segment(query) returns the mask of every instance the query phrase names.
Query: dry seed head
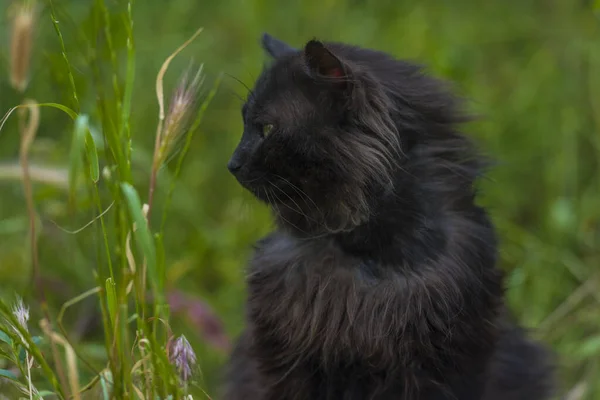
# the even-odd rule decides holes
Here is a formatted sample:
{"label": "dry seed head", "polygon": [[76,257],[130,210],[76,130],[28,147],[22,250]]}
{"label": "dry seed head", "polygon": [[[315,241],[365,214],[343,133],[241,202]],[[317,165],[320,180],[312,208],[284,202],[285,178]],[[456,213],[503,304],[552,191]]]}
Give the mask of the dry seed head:
{"label": "dry seed head", "polygon": [[25,306],[22,299],[18,297],[12,309],[13,314],[16,318],[21,326],[24,330],[28,330],[27,324],[29,320],[29,307]]}
{"label": "dry seed head", "polygon": [[198,110],[198,101],[200,89],[203,81],[202,66],[200,66],[193,78],[190,78],[190,72],[191,68],[181,77],[171,99],[163,128],[161,134],[160,146],[157,161],[159,166],[163,164],[172,153],[181,139],[189,130],[195,114]]}
{"label": "dry seed head", "polygon": [[36,15],[34,7],[34,1],[29,1],[23,0],[16,3],[13,10],[11,39],[10,50],[10,81],[13,88],[22,93],[27,87],[32,45],[33,33],[36,20]]}

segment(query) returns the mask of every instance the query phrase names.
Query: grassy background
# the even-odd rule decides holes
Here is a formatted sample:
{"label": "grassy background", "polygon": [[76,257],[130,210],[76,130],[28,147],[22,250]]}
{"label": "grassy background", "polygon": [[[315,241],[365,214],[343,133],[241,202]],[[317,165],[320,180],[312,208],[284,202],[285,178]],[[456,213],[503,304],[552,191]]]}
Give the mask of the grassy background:
{"label": "grassy background", "polygon": [[[146,194],[157,118],[154,79],[164,59],[199,27],[205,27],[202,35],[173,62],[165,84],[170,89],[191,58],[206,65],[207,89],[221,71],[226,76],[193,141],[177,183],[164,237],[168,287],[195,298],[196,319],[176,313],[171,320],[174,331],[185,334],[196,350],[203,375],[197,384],[215,397],[220,368],[227,356],[215,343],[235,336],[243,328],[243,268],[252,242],[271,227],[268,211],[247,195],[227,172],[225,165],[241,134],[240,99],[257,76],[266,58],[258,44],[259,33],[268,31],[298,46],[312,37],[349,42],[379,49],[428,65],[432,73],[455,82],[458,92],[472,99],[471,107],[484,118],[466,128],[499,163],[482,184],[481,202],[489,208],[502,238],[501,263],[507,272],[508,300],[521,321],[558,352],[563,391],[583,384],[586,399],[600,399],[600,211],[600,36],[598,15],[590,1],[536,0],[507,1],[325,0],[281,1],[269,0],[171,1],[138,0],[133,8],[136,55],[136,73],[132,105],[132,178],[140,192]],[[41,183],[34,190],[40,225],[40,262],[53,313],[66,301],[95,285],[92,271],[97,268],[94,228],[70,235],[56,226],[74,231],[94,218],[93,207],[84,201],[70,206],[65,190]],[[0,297],[23,293],[38,317],[31,291],[27,216],[20,182],[0,174]],[[102,63],[96,66],[102,71],[112,69],[101,39],[89,34],[91,0],[55,1],[55,5],[83,111],[94,117],[96,95],[86,57],[97,48]],[[41,7],[34,43],[27,97],[74,106],[63,58],[47,7]],[[30,156],[33,163],[48,168],[66,168],[73,123],[59,111],[42,108],[40,128]],[[67,313],[68,328],[84,355],[102,361],[101,330],[94,301],[84,301]],[[22,98],[8,85],[9,1],[0,3],[0,68],[0,113],[19,103]],[[0,172],[16,162],[19,141],[15,119],[11,119],[0,133]],[[121,2],[106,1],[114,16],[115,46],[123,49],[125,41],[118,13]],[[162,204],[172,168],[165,169],[160,176],[156,204]],[[223,323],[224,332],[205,314],[210,308]]]}

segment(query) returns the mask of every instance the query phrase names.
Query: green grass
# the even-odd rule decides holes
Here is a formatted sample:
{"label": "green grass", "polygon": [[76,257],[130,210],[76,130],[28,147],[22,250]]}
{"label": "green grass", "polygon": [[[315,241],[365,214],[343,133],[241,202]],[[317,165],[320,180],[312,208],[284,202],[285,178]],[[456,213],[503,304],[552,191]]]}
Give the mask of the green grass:
{"label": "green grass", "polygon": [[[232,1],[154,0],[39,1],[27,91],[21,94],[9,85],[10,46],[0,46],[0,114],[30,99],[63,107],[40,106],[40,124],[27,155],[33,187],[34,219],[28,211],[19,161],[20,137],[19,118],[26,122],[31,114],[15,111],[0,130],[0,297],[9,305],[17,292],[31,308],[30,337],[9,329],[0,348],[12,362],[0,358],[0,369],[17,375],[23,384],[27,357],[36,357],[43,368],[32,369],[32,379],[38,389],[67,393],[72,372],[64,347],[40,328],[39,321],[50,316],[53,333],[68,337],[73,349],[80,388],[92,383],[84,398],[100,398],[111,389],[135,399],[133,384],[164,398],[183,394],[164,350],[169,333],[186,336],[197,353],[199,367],[189,391],[195,398],[218,397],[218,380],[228,344],[243,327],[244,267],[252,243],[271,227],[268,211],[245,193],[227,173],[225,165],[241,134],[240,101],[259,73],[265,58],[257,42],[261,32],[268,31],[297,45],[315,36],[377,48],[428,65],[432,73],[453,81],[459,93],[471,99],[471,109],[484,118],[466,128],[498,163],[481,184],[481,202],[489,208],[501,236],[500,265],[507,271],[507,297],[519,320],[558,352],[562,391],[585,387],[582,399],[600,399],[600,260],[600,35],[598,15],[590,3],[570,1],[473,1],[310,0],[282,3],[272,0]],[[201,26],[205,30],[173,60],[164,78],[166,103],[192,58],[196,64],[205,64],[201,100],[208,100],[216,83],[220,83],[199,124],[190,121],[192,135],[182,135],[177,153],[158,172],[150,222],[146,226],[140,205],[148,202],[159,110],[156,98],[156,78],[164,60]],[[10,10],[2,2],[0,41],[10,43]],[[39,257],[39,272],[34,280],[30,227],[34,227]],[[133,274],[125,250],[134,221],[137,228],[129,243],[137,265]],[[0,382],[0,392],[14,399],[13,385]],[[30,340],[31,350],[24,358],[20,340]],[[41,303],[36,283],[45,289],[46,303]],[[136,340],[136,332],[147,341],[144,348]],[[62,368],[55,368],[54,353],[60,357]],[[134,364],[148,354],[143,369]],[[163,304],[163,299],[175,305],[170,311]],[[142,282],[145,261],[148,284]]]}

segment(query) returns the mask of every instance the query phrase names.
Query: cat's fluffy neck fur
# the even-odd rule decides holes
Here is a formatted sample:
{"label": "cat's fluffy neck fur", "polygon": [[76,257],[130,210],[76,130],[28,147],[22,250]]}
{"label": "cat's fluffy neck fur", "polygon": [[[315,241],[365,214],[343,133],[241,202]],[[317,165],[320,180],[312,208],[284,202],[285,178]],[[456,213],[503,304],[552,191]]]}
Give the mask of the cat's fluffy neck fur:
{"label": "cat's fluffy neck fur", "polygon": [[443,227],[439,225],[440,218],[433,204],[418,202],[411,191],[400,194],[395,188],[382,193],[379,198],[370,199],[370,214],[367,220],[349,229],[338,232],[327,232],[325,228],[317,227],[303,215],[293,210],[288,210],[283,216],[278,212],[281,208],[274,210],[278,229],[306,241],[331,241],[337,244],[345,251],[356,256],[368,258],[383,264],[397,263],[401,260],[409,258],[408,254],[402,256],[402,252],[412,252],[419,249],[424,250],[433,243],[443,244]]}
{"label": "cat's fluffy neck fur", "polygon": [[[350,254],[372,260],[381,264],[403,264],[416,262],[415,254],[451,250],[444,247],[451,232],[446,229],[447,221],[463,220],[462,225],[476,226],[486,231],[490,238],[494,238],[494,230],[485,213],[474,203],[475,193],[473,183],[483,163],[473,154],[467,156],[472,150],[469,142],[449,129],[447,133],[455,147],[439,154],[430,150],[421,150],[418,143],[412,150],[426,156],[425,160],[413,161],[409,159],[397,161],[399,166],[393,175],[392,186],[375,188],[368,199],[369,209],[368,218],[355,226],[338,232],[327,232],[327,226],[322,225],[299,210],[297,202],[292,206],[280,205],[273,208],[278,229],[304,241],[331,241]],[[455,178],[456,182],[431,180],[429,175],[439,174],[443,170],[442,174]],[[491,257],[495,258],[495,240],[485,246]]]}

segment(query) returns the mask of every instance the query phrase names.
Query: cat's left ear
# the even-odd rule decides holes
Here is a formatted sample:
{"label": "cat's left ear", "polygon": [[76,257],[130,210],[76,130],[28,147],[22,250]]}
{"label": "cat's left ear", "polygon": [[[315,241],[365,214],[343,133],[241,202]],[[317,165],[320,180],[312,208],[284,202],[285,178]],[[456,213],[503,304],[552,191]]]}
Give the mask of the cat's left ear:
{"label": "cat's left ear", "polygon": [[343,87],[347,87],[349,85],[350,75],[347,66],[321,42],[316,40],[311,40],[306,45],[304,49],[304,54],[305,60],[310,72],[313,76],[331,78],[333,83],[335,83]]}
{"label": "cat's left ear", "polygon": [[296,49],[290,46],[286,43],[272,36],[267,33],[263,33],[261,42],[264,49],[274,58],[278,58],[287,54],[292,53],[297,51]]}

